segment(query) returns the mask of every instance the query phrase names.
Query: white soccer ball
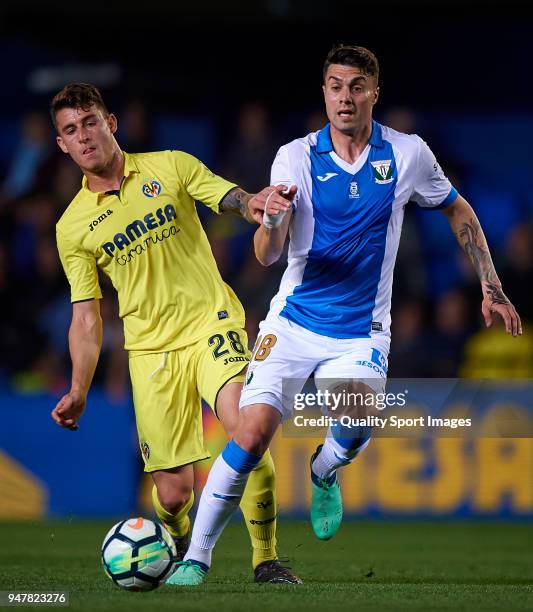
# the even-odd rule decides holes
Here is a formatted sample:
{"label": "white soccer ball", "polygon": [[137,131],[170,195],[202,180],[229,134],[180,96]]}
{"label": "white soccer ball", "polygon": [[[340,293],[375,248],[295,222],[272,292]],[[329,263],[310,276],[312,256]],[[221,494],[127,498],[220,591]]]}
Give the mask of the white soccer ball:
{"label": "white soccer ball", "polygon": [[176,551],[174,542],[168,531],[160,524],[144,518],[132,518],[118,523],[111,528],[105,537],[102,546],[101,554],[104,570],[117,586],[132,591],[147,591],[155,589],[167,579],[174,571]]}

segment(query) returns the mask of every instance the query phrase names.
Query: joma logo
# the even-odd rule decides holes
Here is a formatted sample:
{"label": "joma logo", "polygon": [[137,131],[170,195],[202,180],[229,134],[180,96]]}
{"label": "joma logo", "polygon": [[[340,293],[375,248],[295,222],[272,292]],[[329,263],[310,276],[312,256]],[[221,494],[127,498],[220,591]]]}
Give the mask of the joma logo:
{"label": "joma logo", "polygon": [[97,219],[93,220],[89,226],[90,231],[93,231],[96,226],[100,223],[104,221],[107,217],[111,215],[113,212],[110,208],[108,210],[102,213]]}

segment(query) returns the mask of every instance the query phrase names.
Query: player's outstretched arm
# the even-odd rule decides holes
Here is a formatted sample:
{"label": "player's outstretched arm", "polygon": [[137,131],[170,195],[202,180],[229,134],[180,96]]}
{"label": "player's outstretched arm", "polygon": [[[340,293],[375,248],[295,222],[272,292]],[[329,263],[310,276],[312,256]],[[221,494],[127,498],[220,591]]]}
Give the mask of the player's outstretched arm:
{"label": "player's outstretched arm", "polygon": [[501,316],[505,323],[506,331],[514,336],[522,334],[521,320],[514,306],[503,292],[501,283],[496,272],[483,231],[475,213],[471,206],[462,196],[458,196],[453,203],[443,210],[459,243],[471,261],[481,282],[483,296],[482,311],[487,328],[492,325],[492,314],[496,313]]}
{"label": "player's outstretched arm", "polygon": [[293,185],[290,187],[279,185],[274,188],[270,187],[257,195],[263,197],[263,192],[267,191],[265,201],[260,203],[263,209],[262,222],[254,236],[254,248],[256,257],[262,265],[269,266],[278,260],[283,250],[292,214],[292,204],[297,192],[297,187]]}
{"label": "player's outstretched arm", "polygon": [[250,223],[255,221],[249,209],[248,204],[249,201],[253,196],[239,187],[235,187],[226,194],[220,203],[219,208],[220,212],[224,213],[227,212],[236,214],[242,217]]}
{"label": "player's outstretched arm", "polygon": [[261,224],[263,220],[263,216],[267,201],[272,214],[277,214],[290,209],[292,200],[296,191],[294,187],[294,193],[283,193],[287,188],[282,185],[278,186],[268,186],[256,194],[249,194],[238,186],[228,192],[221,201],[219,207],[220,212],[228,212],[240,215],[249,222]]}
{"label": "player's outstretched arm", "polygon": [[282,254],[293,210],[289,210],[284,216],[280,224],[275,227],[268,226],[263,223],[256,231],[254,237],[254,249],[257,260],[264,266],[269,266],[276,262]]}
{"label": "player's outstretched arm", "polygon": [[72,320],[69,332],[69,346],[72,363],[72,376],[71,389],[58,403],[51,414],[55,422],[65,428],[73,430],[78,429],[77,422],[81,416],[85,407],[87,394],[93,378],[100,352],[102,341],[102,323],[100,312],[99,300],[90,300],[73,304]]}

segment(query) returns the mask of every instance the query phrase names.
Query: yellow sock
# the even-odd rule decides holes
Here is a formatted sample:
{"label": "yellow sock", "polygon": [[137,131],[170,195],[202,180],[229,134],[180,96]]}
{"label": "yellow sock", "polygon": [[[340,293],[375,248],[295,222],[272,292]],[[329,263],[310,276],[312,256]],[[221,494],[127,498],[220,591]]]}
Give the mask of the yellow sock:
{"label": "yellow sock", "polygon": [[277,509],[275,493],[275,477],[274,464],[268,449],[255,469],[250,474],[240,506],[246,522],[253,548],[253,555],[252,562],[253,568],[265,561],[276,559],[276,515]]}
{"label": "yellow sock", "polygon": [[159,519],[162,521],[169,532],[174,537],[181,537],[187,534],[190,528],[190,520],[188,516],[188,513],[194,502],[194,491],[191,492],[191,496],[187,503],[180,509],[176,515],[172,514],[163,508],[158,498],[156,486],[154,484],[152,491],[152,500],[154,508]]}

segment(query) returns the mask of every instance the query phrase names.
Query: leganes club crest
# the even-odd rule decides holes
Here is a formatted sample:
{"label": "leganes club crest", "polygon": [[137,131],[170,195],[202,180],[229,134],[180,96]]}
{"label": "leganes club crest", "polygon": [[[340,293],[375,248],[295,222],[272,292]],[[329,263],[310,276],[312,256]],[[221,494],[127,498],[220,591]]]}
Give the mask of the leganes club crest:
{"label": "leganes club crest", "polygon": [[391,168],[391,164],[392,160],[382,160],[370,162],[371,163],[376,184],[387,184],[393,181],[393,169]]}

